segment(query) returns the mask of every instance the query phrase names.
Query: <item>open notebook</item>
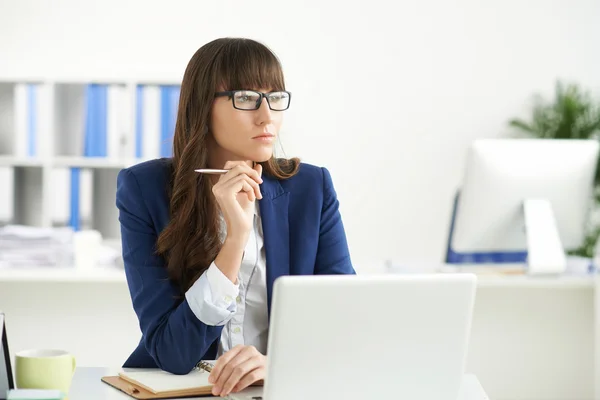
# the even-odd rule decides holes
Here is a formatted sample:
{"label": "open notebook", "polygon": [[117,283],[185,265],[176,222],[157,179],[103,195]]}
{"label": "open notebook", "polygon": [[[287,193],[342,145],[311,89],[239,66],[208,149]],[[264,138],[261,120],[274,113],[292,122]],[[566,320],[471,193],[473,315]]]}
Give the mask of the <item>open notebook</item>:
{"label": "open notebook", "polygon": [[212,362],[200,362],[198,367],[186,375],[177,375],[166,372],[159,369],[125,369],[116,376],[111,376],[103,377],[102,381],[120,390],[139,400],[211,395],[212,385],[207,381],[212,367]]}

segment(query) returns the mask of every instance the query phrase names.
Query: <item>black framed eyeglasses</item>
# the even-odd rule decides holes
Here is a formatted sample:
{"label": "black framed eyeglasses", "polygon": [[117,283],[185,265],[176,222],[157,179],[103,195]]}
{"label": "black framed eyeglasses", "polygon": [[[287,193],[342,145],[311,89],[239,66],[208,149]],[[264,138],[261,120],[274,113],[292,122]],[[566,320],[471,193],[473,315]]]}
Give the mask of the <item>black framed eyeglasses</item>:
{"label": "black framed eyeglasses", "polygon": [[232,99],[233,107],[240,110],[255,110],[259,109],[262,103],[262,99],[266,98],[269,108],[274,111],[283,111],[289,109],[291,98],[291,93],[287,91],[279,91],[264,93],[252,90],[232,90],[230,91],[224,91],[215,93],[216,97],[228,96]]}

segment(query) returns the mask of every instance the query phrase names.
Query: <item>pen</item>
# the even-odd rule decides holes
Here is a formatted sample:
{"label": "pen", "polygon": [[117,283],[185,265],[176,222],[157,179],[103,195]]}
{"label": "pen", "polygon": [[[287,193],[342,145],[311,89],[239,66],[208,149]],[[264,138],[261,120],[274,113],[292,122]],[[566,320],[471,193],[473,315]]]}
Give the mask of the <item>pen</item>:
{"label": "pen", "polygon": [[224,174],[228,172],[228,170],[224,169],[196,169],[195,172],[197,172],[207,174]]}

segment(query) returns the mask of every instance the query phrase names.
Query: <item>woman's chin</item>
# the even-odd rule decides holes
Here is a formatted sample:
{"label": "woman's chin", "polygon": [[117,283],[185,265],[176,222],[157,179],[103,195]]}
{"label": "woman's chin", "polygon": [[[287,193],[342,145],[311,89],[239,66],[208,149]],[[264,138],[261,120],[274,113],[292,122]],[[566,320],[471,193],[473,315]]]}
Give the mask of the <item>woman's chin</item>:
{"label": "woman's chin", "polygon": [[265,162],[272,158],[273,152],[271,151],[267,152],[259,152],[252,154],[252,156],[248,158],[253,161],[256,162]]}

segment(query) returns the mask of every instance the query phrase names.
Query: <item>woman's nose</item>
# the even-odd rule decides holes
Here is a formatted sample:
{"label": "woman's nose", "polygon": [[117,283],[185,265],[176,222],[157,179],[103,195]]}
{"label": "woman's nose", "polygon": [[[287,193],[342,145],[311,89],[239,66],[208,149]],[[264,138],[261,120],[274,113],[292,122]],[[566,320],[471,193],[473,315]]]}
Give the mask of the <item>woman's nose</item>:
{"label": "woman's nose", "polygon": [[258,113],[260,117],[260,122],[267,122],[271,121],[272,117],[270,108],[268,102],[266,98],[262,98],[261,104],[258,110]]}

